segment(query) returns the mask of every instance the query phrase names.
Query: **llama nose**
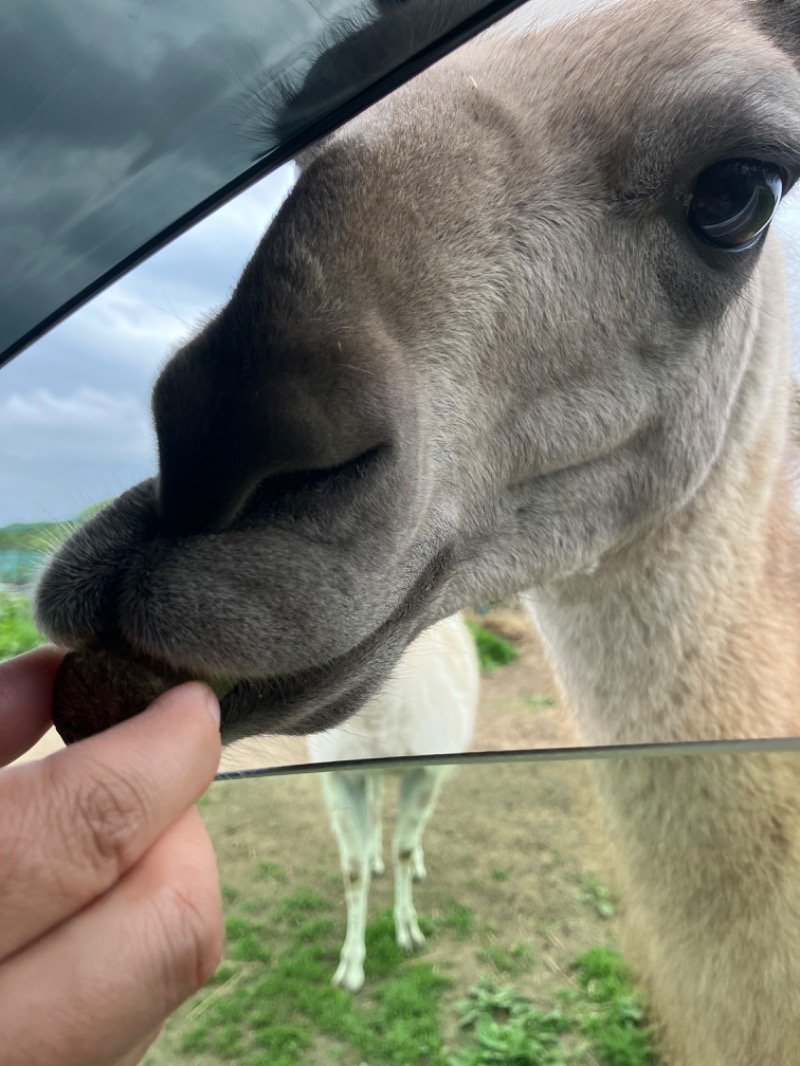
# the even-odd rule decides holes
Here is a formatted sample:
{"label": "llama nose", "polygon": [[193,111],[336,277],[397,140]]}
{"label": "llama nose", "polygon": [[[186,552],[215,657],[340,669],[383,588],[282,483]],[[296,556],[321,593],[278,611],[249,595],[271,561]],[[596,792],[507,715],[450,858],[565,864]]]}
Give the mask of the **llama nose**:
{"label": "llama nose", "polygon": [[215,533],[231,527],[256,491],[281,493],[290,474],[293,486],[298,487],[298,476],[335,469],[389,442],[392,435],[392,406],[380,374],[359,372],[358,366],[342,360],[294,359],[287,373],[285,360],[243,375],[229,360],[214,360],[202,346],[192,345],[168,363],[154,389],[153,406],[158,441],[159,467],[157,506],[161,523],[168,532],[185,535]]}

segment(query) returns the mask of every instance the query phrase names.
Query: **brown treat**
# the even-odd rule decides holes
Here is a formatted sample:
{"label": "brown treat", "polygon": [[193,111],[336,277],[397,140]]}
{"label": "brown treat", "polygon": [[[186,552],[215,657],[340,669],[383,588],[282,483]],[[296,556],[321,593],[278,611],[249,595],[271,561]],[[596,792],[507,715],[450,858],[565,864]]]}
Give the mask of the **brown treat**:
{"label": "brown treat", "polygon": [[[55,682],[53,702],[53,720],[56,730],[67,745],[100,732],[143,711],[152,701],[168,689],[183,682],[195,679],[192,675],[136,656],[133,652],[122,649],[69,652],[60,666]],[[220,699],[232,686],[224,683],[211,683]]]}

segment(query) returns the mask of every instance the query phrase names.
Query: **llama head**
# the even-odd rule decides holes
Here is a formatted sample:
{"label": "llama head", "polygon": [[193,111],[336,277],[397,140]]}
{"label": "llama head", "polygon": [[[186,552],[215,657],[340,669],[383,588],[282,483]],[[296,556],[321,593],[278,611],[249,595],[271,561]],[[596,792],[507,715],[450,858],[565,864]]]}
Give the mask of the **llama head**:
{"label": "llama head", "polygon": [[158,475],[121,495],[59,550],[38,586],[38,622],[50,637],[73,647],[117,639],[172,665],[239,682],[223,703],[225,738],[265,732],[309,732],[337,722],[363,704],[419,630],[462,607],[599,568],[692,501],[735,432],[747,423],[775,293],[774,254],[764,231],[778,200],[800,169],[800,81],[792,57],[794,6],[774,3],[626,0],[617,7],[519,37],[487,36],[449,57],[308,152],[300,178],[249,262],[228,304],[167,363],[154,388],[153,405],[159,448]]}

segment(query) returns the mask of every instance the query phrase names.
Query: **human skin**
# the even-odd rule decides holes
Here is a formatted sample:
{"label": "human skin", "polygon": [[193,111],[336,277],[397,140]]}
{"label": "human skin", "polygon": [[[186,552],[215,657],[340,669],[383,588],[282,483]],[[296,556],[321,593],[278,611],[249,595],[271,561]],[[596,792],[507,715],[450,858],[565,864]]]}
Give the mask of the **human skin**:
{"label": "human skin", "polygon": [[[0,769],[0,1021],[4,1066],[132,1066],[140,1060],[168,1015],[207,980],[218,964],[223,944],[221,899],[213,849],[194,804],[213,779],[221,756],[217,699],[204,685],[191,683],[169,690],[141,714],[109,730],[38,761]],[[33,745],[51,724],[52,686],[62,655],[45,647],[0,665],[0,766],[5,766]]]}

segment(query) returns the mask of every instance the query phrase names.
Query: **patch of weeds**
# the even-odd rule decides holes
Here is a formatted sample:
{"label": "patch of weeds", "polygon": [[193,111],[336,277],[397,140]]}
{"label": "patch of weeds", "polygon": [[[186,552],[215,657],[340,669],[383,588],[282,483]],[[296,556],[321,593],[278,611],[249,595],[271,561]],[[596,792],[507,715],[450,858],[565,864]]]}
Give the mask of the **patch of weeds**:
{"label": "patch of weeds", "polygon": [[533,964],[533,952],[529,945],[520,943],[510,948],[500,945],[488,945],[480,949],[477,954],[479,960],[490,964],[499,972],[512,976],[516,976],[530,970]]}
{"label": "patch of weeds", "polygon": [[325,1035],[346,1042],[366,1061],[401,1066],[419,1063],[442,1066],[438,1006],[441,995],[448,982],[425,963],[410,963],[401,965],[374,990],[374,1001],[354,997],[330,984],[336,954],[318,945],[294,946],[284,953],[258,988],[259,997],[273,1006],[278,1017],[303,1017]]}
{"label": "patch of weeds", "polygon": [[612,895],[609,889],[595,878],[588,875],[580,875],[578,880],[583,891],[577,897],[578,901],[591,904],[601,918],[610,918],[616,913]]}
{"label": "patch of weeds", "polygon": [[[456,1005],[460,1027],[460,1047],[443,1047],[441,997],[452,982],[427,959],[408,957],[397,947],[391,909],[383,909],[367,926],[367,987],[357,998],[331,984],[344,934],[344,923],[330,915],[331,903],[312,889],[302,886],[281,902],[274,902],[258,921],[245,913],[241,901],[227,919],[228,942],[225,959],[207,987],[193,999],[186,1016],[168,1021],[181,1061],[235,1062],[239,1066],[306,1066],[311,1061],[355,1061],[377,1066],[589,1066],[657,1066],[650,1029],[645,1025],[645,1004],[618,952],[596,946],[573,961],[574,981],[543,1003],[532,1002],[512,986],[486,980]],[[494,946],[482,950],[482,960],[504,973],[522,972],[534,963],[528,945]],[[472,911],[450,898],[432,928],[461,936],[476,935]]]}
{"label": "patch of weeds", "polygon": [[604,1066],[659,1066],[654,1048],[652,1028],[644,1024],[645,1006],[643,995],[633,984],[624,960],[615,950],[598,946],[581,955],[573,963],[577,985],[557,991],[559,1007],[544,1011],[511,986],[485,981],[470,990],[469,995],[457,1004],[460,1028],[470,1031],[470,1041],[447,1058],[447,1066],[570,1066],[589,1062]]}
{"label": "patch of weeds", "polygon": [[626,963],[616,950],[597,945],[574,960],[574,967],[580,992],[576,1005],[579,1011],[584,1002],[589,1008],[581,1012],[581,1030],[592,1041],[599,1059],[605,1066],[657,1066],[658,1061],[653,1044],[653,1028],[644,1024],[646,1003],[643,993],[634,986]]}
{"label": "patch of weeds", "polygon": [[508,880],[510,875],[510,872],[508,868],[493,868],[490,875],[493,881],[504,882]]}
{"label": "patch of weeds", "polygon": [[467,618],[466,623],[475,641],[481,670],[487,672],[516,660],[519,654],[517,650],[511,642]]}
{"label": "patch of weeds", "polygon": [[278,882],[286,882],[288,879],[287,874],[284,868],[278,864],[273,862],[263,861],[258,863],[255,878],[259,881],[270,880]]}
{"label": "patch of weeds", "polygon": [[524,697],[524,702],[527,706],[535,708],[558,706],[559,701],[557,696],[550,693],[537,693]]}
{"label": "patch of weeds", "polygon": [[472,1029],[472,1041],[447,1058],[448,1066],[562,1066],[566,1061],[560,1038],[570,1027],[569,1018],[560,1010],[543,1012],[510,986],[499,986],[489,980],[471,989],[468,997],[457,1004],[460,1027]]}
{"label": "patch of weeds", "polygon": [[452,897],[446,897],[442,913],[434,920],[433,925],[436,930],[446,929],[452,932],[459,938],[465,938],[472,933],[474,925],[474,916],[472,911],[467,907],[461,904]]}

